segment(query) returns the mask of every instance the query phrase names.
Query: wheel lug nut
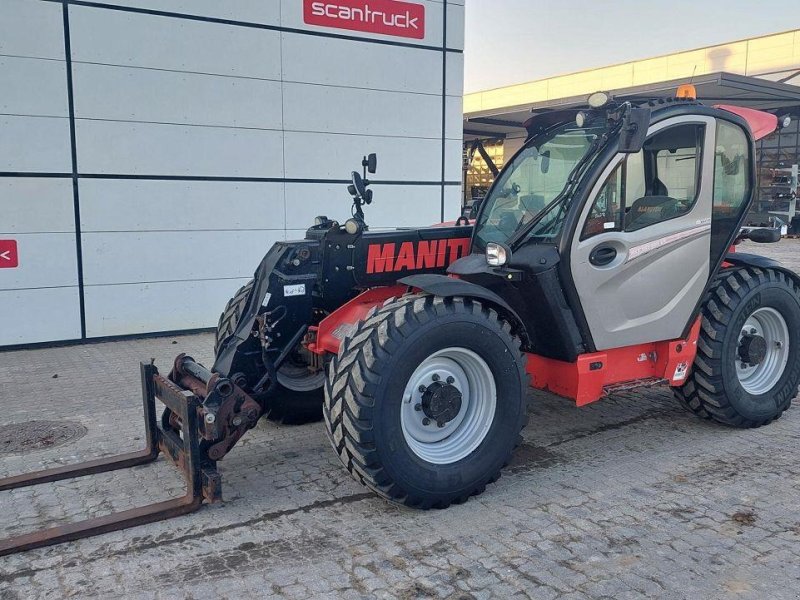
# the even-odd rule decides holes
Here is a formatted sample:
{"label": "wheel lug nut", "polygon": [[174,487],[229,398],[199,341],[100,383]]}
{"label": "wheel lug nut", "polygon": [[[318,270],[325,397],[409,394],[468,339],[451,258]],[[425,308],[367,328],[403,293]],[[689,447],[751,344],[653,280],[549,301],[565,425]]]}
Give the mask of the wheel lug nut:
{"label": "wheel lug nut", "polygon": [[426,392],[427,388],[423,385],[420,385],[418,389],[420,393],[422,393]]}
{"label": "wheel lug nut", "polygon": [[423,417],[422,423],[425,427],[426,426],[430,424],[430,419],[426,417],[424,419]]}
{"label": "wheel lug nut", "polygon": [[415,411],[421,411],[422,409],[422,407],[420,403],[416,403],[414,407]]}
{"label": "wheel lug nut", "polygon": [[440,380],[440,376],[436,373],[435,372],[432,376],[432,380],[435,382]]}
{"label": "wheel lug nut", "polygon": [[449,384],[453,384],[455,380],[454,377],[450,376],[448,376],[446,380],[447,383]]}
{"label": "wheel lug nut", "polygon": [[444,428],[446,424],[447,423],[441,422],[437,422],[437,426],[440,428]]}

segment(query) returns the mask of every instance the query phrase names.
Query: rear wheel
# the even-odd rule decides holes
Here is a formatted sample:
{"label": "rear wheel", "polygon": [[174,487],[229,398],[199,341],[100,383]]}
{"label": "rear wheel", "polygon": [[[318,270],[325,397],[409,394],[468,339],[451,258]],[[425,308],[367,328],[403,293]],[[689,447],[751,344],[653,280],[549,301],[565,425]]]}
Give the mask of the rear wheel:
{"label": "rear wheel", "polygon": [[[286,360],[277,373],[277,383],[274,390],[268,396],[264,414],[270,420],[286,424],[301,424],[321,420],[325,378],[324,368],[318,367],[313,369],[311,357],[302,347],[297,347]],[[255,281],[251,280],[236,293],[226,306],[219,319],[215,341],[215,355],[224,340],[233,333],[245,306]]]}
{"label": "rear wheel", "polygon": [[797,394],[800,383],[800,289],[794,281],[782,272],[769,269],[741,268],[723,271],[716,281],[702,310],[702,324],[697,355],[692,373],[683,387],[676,389],[676,395],[684,406],[700,417],[741,428],[762,426],[780,417]]}
{"label": "rear wheel", "polygon": [[495,312],[470,299],[445,299],[424,295],[412,295],[390,301],[361,323],[346,341],[329,369],[324,411],[329,437],[343,464],[358,480],[389,500],[420,508],[442,508],[482,492],[487,484],[496,480],[521,438],[519,433],[526,421],[527,378],[524,354],[519,351],[520,342]]}

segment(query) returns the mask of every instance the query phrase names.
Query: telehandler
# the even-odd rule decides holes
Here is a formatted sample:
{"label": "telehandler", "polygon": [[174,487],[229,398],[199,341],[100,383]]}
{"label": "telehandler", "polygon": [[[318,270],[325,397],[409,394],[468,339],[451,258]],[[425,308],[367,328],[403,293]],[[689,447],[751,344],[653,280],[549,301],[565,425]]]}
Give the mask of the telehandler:
{"label": "telehandler", "polygon": [[[535,113],[526,124],[528,139],[500,172],[475,218],[426,228],[370,232],[362,209],[374,199],[366,175],[377,170],[374,154],[363,160],[364,172],[352,172],[353,215],[343,223],[319,216],[303,240],[276,243],[261,261],[251,282],[236,293],[221,315],[216,337],[216,360],[210,369],[181,354],[164,377],[151,362],[141,364],[147,447],[141,452],[1,480],[0,490],[118,469],[155,460],[161,451],[185,473],[188,493],[182,498],[0,541],[1,555],[171,517],[221,499],[221,480],[215,465],[262,416],[286,423],[323,418],[330,441],[343,465],[356,479],[386,499],[425,510],[463,502],[497,480],[521,438],[529,385],[586,405],[618,390],[667,383],[682,406],[700,417],[738,428],[760,427],[780,417],[797,394],[800,374],[800,277],[772,260],[733,251],[737,241],[778,242],[779,230],[741,228],[756,189],[755,141],[780,127],[776,115],[734,106],[705,106],[684,88],[677,98],[621,102],[599,91],[581,108]],[[156,398],[166,406],[158,420]]]}

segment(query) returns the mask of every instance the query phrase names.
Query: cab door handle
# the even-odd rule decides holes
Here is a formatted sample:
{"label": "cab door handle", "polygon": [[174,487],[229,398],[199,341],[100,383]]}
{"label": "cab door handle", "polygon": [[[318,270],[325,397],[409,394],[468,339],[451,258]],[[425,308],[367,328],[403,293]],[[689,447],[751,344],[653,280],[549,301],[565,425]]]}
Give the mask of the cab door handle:
{"label": "cab door handle", "polygon": [[617,256],[617,252],[615,248],[608,246],[597,246],[591,253],[589,257],[589,262],[595,266],[605,266],[614,261]]}

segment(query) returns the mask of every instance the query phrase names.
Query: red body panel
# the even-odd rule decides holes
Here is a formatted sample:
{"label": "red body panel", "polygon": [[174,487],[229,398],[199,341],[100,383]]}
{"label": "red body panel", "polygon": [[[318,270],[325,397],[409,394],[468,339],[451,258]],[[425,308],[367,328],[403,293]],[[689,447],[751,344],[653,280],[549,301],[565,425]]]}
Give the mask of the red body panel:
{"label": "red body panel", "polygon": [[308,349],[317,354],[324,354],[326,351],[337,355],[343,338],[354,329],[359,321],[364,320],[371,309],[382,304],[389,298],[403,295],[408,290],[407,286],[378,287],[367,290],[343,305],[320,322],[319,327],[310,327],[309,331],[316,334],[316,340],[308,345]]}
{"label": "red body panel", "polygon": [[[695,357],[701,321],[698,317],[686,339],[664,341],[614,349],[581,355],[574,363],[560,361],[529,353],[526,369],[532,378],[530,386],[575,400],[579,407],[598,400],[605,395],[608,387],[618,384],[666,380],[673,386],[681,386],[685,381]],[[354,330],[359,321],[365,320],[372,309],[381,305],[389,298],[401,296],[409,290],[406,286],[396,285],[388,287],[378,287],[367,290],[343,305],[320,322],[319,326],[308,328],[314,339],[307,348],[317,354],[333,353],[338,354],[342,340]]]}
{"label": "red body panel", "polygon": [[777,129],[778,123],[777,115],[749,108],[729,105],[715,105],[715,108],[721,109],[738,115],[746,120],[752,133],[754,141],[756,141],[771,134]]}
{"label": "red body panel", "polygon": [[531,354],[528,355],[527,370],[532,379],[531,386],[575,400],[579,407],[598,400],[606,394],[604,388],[617,384],[656,379],[668,381],[672,386],[683,386],[696,354],[700,323],[699,318],[693,326],[687,339],[658,342],[608,350],[579,356],[575,363],[568,363]]}

